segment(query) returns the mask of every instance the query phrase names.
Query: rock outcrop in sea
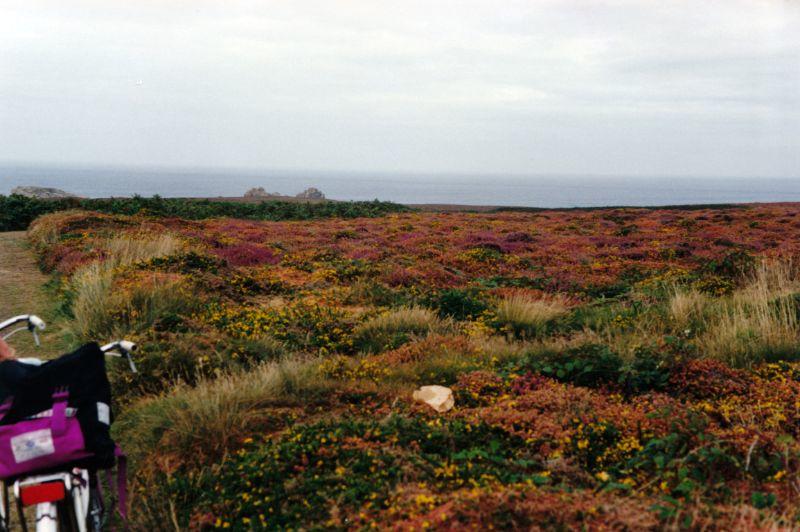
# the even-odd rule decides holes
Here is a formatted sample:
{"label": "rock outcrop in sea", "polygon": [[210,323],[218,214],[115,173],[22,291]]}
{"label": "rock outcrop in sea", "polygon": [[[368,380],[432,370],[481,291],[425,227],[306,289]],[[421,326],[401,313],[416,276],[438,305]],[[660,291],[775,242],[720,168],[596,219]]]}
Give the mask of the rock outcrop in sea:
{"label": "rock outcrop in sea", "polygon": [[19,186],[11,190],[11,195],[19,195],[31,198],[44,199],[55,199],[74,198],[79,196],[60,189],[47,187],[27,186]]}
{"label": "rock outcrop in sea", "polygon": [[318,189],[314,187],[311,187],[296,195],[296,198],[301,199],[317,200],[321,200],[325,199],[325,195]]}
{"label": "rock outcrop in sea", "polygon": [[276,192],[277,193],[270,193],[266,191],[263,187],[254,187],[247,191],[244,195],[245,198],[266,198],[280,196],[280,194]]}

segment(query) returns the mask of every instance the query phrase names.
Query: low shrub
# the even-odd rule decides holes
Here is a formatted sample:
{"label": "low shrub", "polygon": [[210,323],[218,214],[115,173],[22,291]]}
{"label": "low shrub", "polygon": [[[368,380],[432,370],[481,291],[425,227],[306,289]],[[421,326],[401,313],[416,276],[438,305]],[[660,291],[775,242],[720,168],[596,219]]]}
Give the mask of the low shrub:
{"label": "low shrub", "polygon": [[132,503],[138,510],[132,514],[132,526],[138,530],[161,530],[167,522],[175,524],[176,508],[188,514],[197,502],[196,490],[200,479],[241,445],[242,439],[255,434],[265,436],[272,432],[283,430],[298,420],[306,409],[329,403],[332,386],[316,372],[317,362],[296,360],[265,364],[249,371],[223,375],[215,379],[202,379],[196,386],[178,385],[167,394],[143,398],[125,408],[113,426],[114,438],[123,442],[134,472],[131,489]]}
{"label": "low shrub", "polygon": [[211,257],[197,252],[192,249],[184,253],[155,257],[145,261],[141,261],[135,265],[138,269],[164,271],[187,274],[197,272],[207,272],[215,274],[225,265],[224,261],[216,257]]}
{"label": "low shrub", "polygon": [[[493,486],[460,489],[443,496],[424,488],[410,489],[396,497],[392,502],[392,512],[373,511],[355,522],[365,528],[409,530],[420,530],[430,527],[440,530],[605,530],[654,530],[659,528],[659,520],[650,508],[657,503],[656,499],[632,499],[610,491],[541,489],[535,485]],[[719,522],[709,517],[709,522]]]}
{"label": "low shrub", "polygon": [[424,338],[407,343],[397,349],[373,357],[383,367],[390,368],[385,379],[418,385],[432,384],[451,385],[457,381],[460,375],[471,371],[493,369],[503,361],[510,357],[501,350],[503,346],[493,343],[489,345],[461,336],[432,334]]}
{"label": "low shrub", "polygon": [[703,269],[711,274],[730,279],[742,279],[753,274],[757,265],[756,258],[746,250],[740,249],[726,254],[718,258],[713,259],[704,264]]}
{"label": "low shrub", "polygon": [[720,361],[712,360],[689,360],[675,367],[670,376],[669,383],[671,392],[677,395],[692,397],[696,399],[703,399],[724,397],[730,395],[742,395],[748,392],[750,378],[741,370],[732,369]]}
{"label": "low shrub", "polygon": [[739,454],[729,445],[712,435],[707,435],[706,420],[702,416],[692,415],[685,419],[679,418],[672,421],[670,432],[660,437],[652,438],[643,445],[620,469],[621,474],[645,474],[656,482],[661,482],[661,491],[666,492],[665,503],[654,508],[662,518],[671,517],[680,506],[679,500],[692,501],[700,497],[723,499],[731,496],[726,483],[743,478],[743,470]]}
{"label": "low shrub", "polygon": [[389,307],[393,308],[412,305],[416,295],[401,287],[390,287],[379,282],[368,279],[357,279],[352,284],[349,291],[346,296],[344,303],[350,305],[358,305],[380,307]]}
{"label": "low shrub", "polygon": [[428,296],[426,304],[438,312],[439,316],[443,318],[451,318],[461,321],[476,318],[488,308],[488,304],[481,297],[480,292],[476,289],[471,289],[451,289],[435,292]]}
{"label": "low shrub", "polygon": [[352,332],[355,320],[348,312],[332,307],[299,301],[275,308],[256,306],[229,306],[218,304],[210,304],[200,316],[202,320],[235,338],[252,338],[271,337],[283,343],[290,349],[324,354],[332,352],[349,353],[353,351],[354,343]]}
{"label": "low shrub", "polygon": [[[791,525],[796,514],[800,445],[800,365],[798,358],[800,277],[789,261],[763,261],[750,270],[744,258],[703,270],[702,261],[740,248],[788,257],[799,247],[793,238],[800,223],[795,206],[746,206],[725,224],[712,223],[726,213],[630,209],[523,214],[431,213],[390,216],[385,219],[268,224],[224,219],[194,222],[172,218],[64,212],[42,218],[29,233],[46,266],[63,274],[68,289],[61,298],[90,336],[127,334],[140,344],[138,373],[110,371],[120,413],[115,433],[134,461],[135,530],[192,527],[206,529],[423,527],[703,528],[731,524]],[[456,406],[444,414],[412,400],[412,389],[432,383],[452,387]],[[621,237],[613,233],[634,223],[638,229]],[[169,201],[150,205],[167,213]],[[758,230],[746,230],[755,217]]]}
{"label": "low shrub", "polygon": [[674,362],[651,350],[642,348],[638,349],[630,360],[625,360],[607,346],[602,344],[586,344],[557,351],[549,350],[536,351],[523,356],[505,366],[503,374],[536,373],[578,386],[593,387],[606,387],[619,390],[628,394],[634,394],[665,389],[670,381]]}
{"label": "low shrub", "polygon": [[235,245],[211,250],[211,253],[217,257],[222,259],[230,265],[235,267],[244,266],[252,266],[264,264],[274,265],[280,262],[280,258],[275,251],[264,247],[245,242]]}
{"label": "low shrub", "polygon": [[530,371],[580,386],[595,387],[617,383],[622,373],[623,361],[619,355],[611,351],[607,346],[600,344],[589,344],[568,349],[563,352],[541,352],[531,354],[510,365],[506,370],[515,373],[522,373]]}
{"label": "low shrub", "polygon": [[350,419],[294,427],[277,440],[248,444],[222,464],[218,473],[211,475],[195,490],[193,504],[179,509],[179,522],[211,527],[244,530],[255,528],[307,529],[343,526],[363,508],[386,508],[398,483],[411,481],[428,484],[438,490],[448,490],[466,485],[481,486],[493,481],[545,483],[547,478],[536,474],[541,466],[535,461],[525,460],[525,442],[481,424],[469,424],[459,420],[431,424],[419,419],[393,416],[382,423],[372,420]]}

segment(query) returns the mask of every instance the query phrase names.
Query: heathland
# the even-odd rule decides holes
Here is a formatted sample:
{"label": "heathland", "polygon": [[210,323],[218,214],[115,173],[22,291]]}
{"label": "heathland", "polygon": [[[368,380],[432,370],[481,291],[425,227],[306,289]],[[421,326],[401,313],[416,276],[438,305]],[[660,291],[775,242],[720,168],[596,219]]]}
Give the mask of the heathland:
{"label": "heathland", "polygon": [[[512,212],[413,212],[387,203],[343,204],[338,207],[260,207],[263,211],[227,212],[213,205],[201,216],[159,202],[160,209],[67,210],[44,215],[33,223],[27,236],[53,288],[69,344],[124,336],[139,343],[139,375],[111,370],[117,402],[116,437],[133,458],[133,526],[140,529],[385,528],[545,528],[550,529],[775,528],[796,526],[800,514],[800,289],[800,204],[778,204],[719,207]],[[456,407],[442,414],[412,399],[414,389],[432,383],[452,388]]]}

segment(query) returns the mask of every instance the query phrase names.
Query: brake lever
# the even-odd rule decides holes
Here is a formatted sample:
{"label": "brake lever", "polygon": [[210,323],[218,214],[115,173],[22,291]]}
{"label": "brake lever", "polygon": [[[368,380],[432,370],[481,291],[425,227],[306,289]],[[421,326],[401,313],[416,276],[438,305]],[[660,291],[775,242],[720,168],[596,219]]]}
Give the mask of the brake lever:
{"label": "brake lever", "polygon": [[41,344],[40,339],[38,333],[39,330],[45,330],[46,326],[45,322],[35,315],[31,315],[28,319],[27,329],[32,333],[36,346],[40,348]]}
{"label": "brake lever", "polygon": [[127,359],[128,362],[130,366],[131,371],[135,374],[139,372],[138,371],[132,357],[131,353],[125,349],[121,347],[120,348],[121,352],[122,350],[122,356]]}

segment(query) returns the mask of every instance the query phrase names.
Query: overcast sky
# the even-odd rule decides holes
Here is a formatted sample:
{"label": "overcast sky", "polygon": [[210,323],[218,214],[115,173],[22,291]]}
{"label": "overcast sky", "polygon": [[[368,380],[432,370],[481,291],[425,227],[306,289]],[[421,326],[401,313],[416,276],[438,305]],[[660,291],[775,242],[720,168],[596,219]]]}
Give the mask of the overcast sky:
{"label": "overcast sky", "polygon": [[0,5],[0,161],[216,167],[543,174],[554,173],[654,175],[800,176],[800,2],[795,0],[641,1],[565,0],[349,1],[57,0],[1,0]]}

